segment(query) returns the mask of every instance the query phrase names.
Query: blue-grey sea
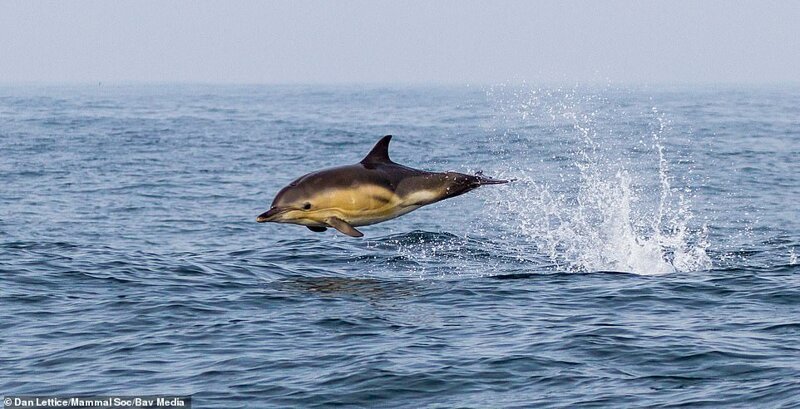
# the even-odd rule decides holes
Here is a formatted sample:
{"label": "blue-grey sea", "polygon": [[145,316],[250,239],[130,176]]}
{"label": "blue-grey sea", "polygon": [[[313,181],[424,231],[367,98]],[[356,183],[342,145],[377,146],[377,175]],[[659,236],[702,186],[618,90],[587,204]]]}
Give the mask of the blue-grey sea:
{"label": "blue-grey sea", "polygon": [[[191,395],[196,408],[315,407],[486,408],[571,407],[693,407],[800,408],[800,86],[549,87],[527,84],[440,87],[133,85],[78,86],[0,86],[0,392],[4,394],[114,395],[155,394]],[[356,239],[335,232],[315,233],[300,226],[255,222],[280,188],[306,173],[326,167],[357,163],[384,134],[395,135],[389,150],[393,161],[424,170],[482,171],[489,177],[516,179],[507,185],[486,186],[383,223],[359,228],[366,236]]]}

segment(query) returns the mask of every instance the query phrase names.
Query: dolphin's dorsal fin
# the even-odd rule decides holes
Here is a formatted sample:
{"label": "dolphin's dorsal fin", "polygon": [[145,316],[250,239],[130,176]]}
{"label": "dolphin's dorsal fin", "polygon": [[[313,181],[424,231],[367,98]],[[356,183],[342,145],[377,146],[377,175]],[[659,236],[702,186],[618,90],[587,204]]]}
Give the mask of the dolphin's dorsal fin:
{"label": "dolphin's dorsal fin", "polygon": [[379,140],[368,154],[364,158],[360,163],[364,165],[373,165],[387,163],[393,163],[389,157],[388,151],[388,147],[392,137],[392,135],[386,135]]}

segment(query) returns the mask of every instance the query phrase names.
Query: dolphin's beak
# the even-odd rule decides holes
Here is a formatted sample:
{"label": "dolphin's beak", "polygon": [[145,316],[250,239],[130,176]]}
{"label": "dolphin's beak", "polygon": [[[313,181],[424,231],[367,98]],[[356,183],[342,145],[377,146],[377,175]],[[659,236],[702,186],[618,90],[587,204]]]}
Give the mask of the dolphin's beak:
{"label": "dolphin's beak", "polygon": [[273,221],[275,217],[291,209],[282,207],[281,207],[273,207],[269,210],[261,214],[257,217],[256,221],[260,223]]}

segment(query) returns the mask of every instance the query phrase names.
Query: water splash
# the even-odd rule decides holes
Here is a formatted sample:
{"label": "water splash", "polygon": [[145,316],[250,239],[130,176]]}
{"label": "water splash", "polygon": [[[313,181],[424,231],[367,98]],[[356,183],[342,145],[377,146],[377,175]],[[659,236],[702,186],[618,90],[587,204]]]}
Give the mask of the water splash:
{"label": "water splash", "polygon": [[642,117],[633,117],[605,98],[590,94],[582,95],[574,90],[510,90],[506,87],[490,89],[489,96],[497,102],[498,112],[495,134],[502,144],[516,145],[516,152],[509,152],[507,169],[500,169],[519,178],[511,193],[492,190],[485,192],[498,208],[493,223],[502,226],[508,241],[523,241],[529,245],[517,251],[543,251],[561,271],[622,271],[643,274],[661,274],[679,271],[693,271],[711,268],[705,223],[695,228],[691,206],[691,188],[675,188],[662,141],[668,131],[668,120],[654,108]]}
{"label": "water splash", "polygon": [[439,233],[416,230],[406,233],[392,235],[376,239],[367,244],[369,248],[379,250],[392,250],[397,257],[387,261],[401,268],[391,271],[391,278],[442,279],[481,277],[496,271],[502,271],[513,265],[519,265],[522,260],[515,256],[506,256],[502,244],[483,237],[475,238],[439,232]]}

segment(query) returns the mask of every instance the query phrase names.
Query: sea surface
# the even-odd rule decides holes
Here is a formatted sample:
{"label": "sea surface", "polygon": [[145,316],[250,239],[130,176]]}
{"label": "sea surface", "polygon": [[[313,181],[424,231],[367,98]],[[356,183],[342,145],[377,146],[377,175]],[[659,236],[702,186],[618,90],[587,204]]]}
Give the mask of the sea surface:
{"label": "sea surface", "polygon": [[[321,407],[483,408],[488,407],[701,407],[800,408],[800,107],[800,87],[622,87],[541,87],[534,84],[446,87],[116,85],[0,86],[0,394],[192,395],[194,408]],[[255,223],[279,189],[300,175],[326,167],[357,163],[385,133],[395,135],[389,150],[393,161],[421,169],[472,172],[517,180],[504,186],[487,186],[377,225],[360,228],[366,236],[357,240],[334,231],[315,233],[300,226]]]}

